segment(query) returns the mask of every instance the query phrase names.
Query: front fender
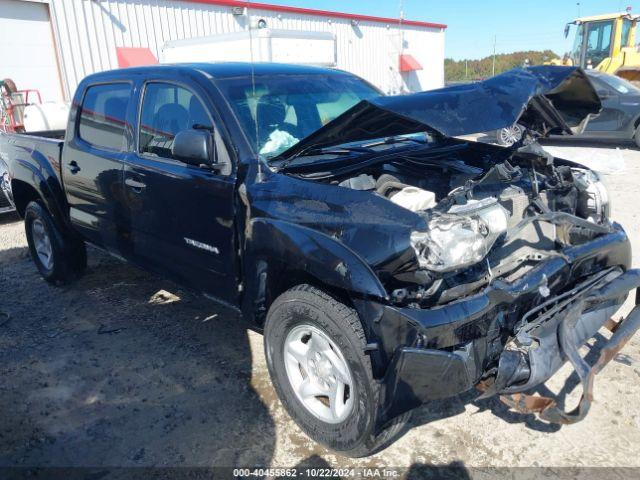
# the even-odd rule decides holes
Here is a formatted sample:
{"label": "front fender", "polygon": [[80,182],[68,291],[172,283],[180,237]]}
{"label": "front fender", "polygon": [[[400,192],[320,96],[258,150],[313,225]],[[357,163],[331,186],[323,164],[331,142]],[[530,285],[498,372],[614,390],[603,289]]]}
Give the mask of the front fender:
{"label": "front fender", "polygon": [[279,220],[260,218],[249,221],[245,239],[244,272],[247,289],[243,303],[243,310],[261,296],[261,277],[270,264],[276,263],[286,266],[285,271],[301,272],[316,279],[321,283],[347,292],[352,295],[387,299],[387,292],[374,272],[355,252],[337,240],[327,235],[309,228]]}

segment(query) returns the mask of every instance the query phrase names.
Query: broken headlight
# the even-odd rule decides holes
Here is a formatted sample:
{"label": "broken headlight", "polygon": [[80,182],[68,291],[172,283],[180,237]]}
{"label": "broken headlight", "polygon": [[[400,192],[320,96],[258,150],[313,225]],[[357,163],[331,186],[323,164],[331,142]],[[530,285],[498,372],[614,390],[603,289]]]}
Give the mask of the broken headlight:
{"label": "broken headlight", "polygon": [[577,214],[582,217],[595,223],[601,223],[609,218],[611,210],[611,204],[607,189],[601,177],[594,171],[583,169],[574,169],[574,173],[575,183],[579,193],[578,197]]}
{"label": "broken headlight", "polygon": [[506,231],[508,223],[508,212],[492,198],[483,200],[470,200],[466,205],[456,205],[452,207],[445,213],[435,214],[429,219],[427,231],[423,232],[414,231],[411,235],[411,243],[421,268],[439,272],[446,272],[473,265],[481,261],[489,252],[500,235]]}

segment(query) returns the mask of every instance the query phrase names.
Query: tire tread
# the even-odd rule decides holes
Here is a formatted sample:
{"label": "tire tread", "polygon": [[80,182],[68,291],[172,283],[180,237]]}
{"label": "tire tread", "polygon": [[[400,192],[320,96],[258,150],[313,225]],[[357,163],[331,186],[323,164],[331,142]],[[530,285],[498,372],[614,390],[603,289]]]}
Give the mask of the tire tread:
{"label": "tire tread", "polygon": [[[301,284],[291,288],[276,298],[271,307],[278,306],[288,302],[301,302],[332,310],[326,314],[336,320],[356,338],[361,348],[358,353],[364,365],[364,369],[376,402],[376,414],[382,386],[380,382],[373,378],[373,371],[370,360],[364,349],[367,343],[366,336],[360,319],[355,309],[339,300],[328,293],[310,284]],[[354,458],[372,455],[389,445],[403,429],[409,418],[410,414],[405,414],[393,420],[377,435],[371,432],[356,445],[352,448],[347,450],[337,450],[342,454]]]}
{"label": "tire tread", "polygon": [[[62,285],[67,284],[82,275],[86,267],[86,247],[80,239],[69,232],[63,232],[56,225],[51,215],[43,204],[39,201],[32,201],[25,207],[25,232],[27,236],[30,250],[34,263],[45,280],[54,285]],[[54,266],[52,271],[48,272],[41,265],[34,252],[31,238],[29,222],[34,218],[38,218],[46,223],[54,253]]]}

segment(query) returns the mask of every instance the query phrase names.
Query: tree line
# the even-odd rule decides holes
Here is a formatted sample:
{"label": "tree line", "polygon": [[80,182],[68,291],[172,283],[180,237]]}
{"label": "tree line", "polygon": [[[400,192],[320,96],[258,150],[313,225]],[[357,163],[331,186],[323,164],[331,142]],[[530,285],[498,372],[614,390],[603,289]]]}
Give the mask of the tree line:
{"label": "tree line", "polygon": [[[484,58],[475,60],[454,60],[450,58],[445,59],[445,82],[451,82],[469,81],[480,80],[492,76],[493,66],[493,56],[488,56]],[[559,57],[552,50],[545,50],[543,51],[524,51],[505,54],[497,54],[495,57],[495,75],[513,68],[523,66],[527,58],[529,61],[530,65],[541,65],[546,61]]]}

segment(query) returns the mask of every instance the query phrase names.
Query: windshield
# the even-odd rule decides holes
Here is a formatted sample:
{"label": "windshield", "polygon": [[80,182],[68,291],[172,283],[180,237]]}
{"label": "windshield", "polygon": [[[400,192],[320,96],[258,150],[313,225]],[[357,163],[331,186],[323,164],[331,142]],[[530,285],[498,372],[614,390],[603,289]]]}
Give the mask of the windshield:
{"label": "windshield", "polygon": [[256,75],[254,84],[251,77],[230,78],[218,80],[218,85],[229,102],[254,149],[266,158],[273,158],[294,145],[362,100],[380,96],[380,92],[359,78],[345,74],[301,75]]}
{"label": "windshield", "polygon": [[613,21],[599,21],[588,24],[586,52],[585,51],[587,60],[591,60],[591,65],[595,68],[606,58],[610,56],[610,52],[613,26]]}
{"label": "windshield", "polygon": [[640,94],[640,89],[629,82],[619,77],[612,75],[602,75],[597,77],[618,92],[622,94]]}

